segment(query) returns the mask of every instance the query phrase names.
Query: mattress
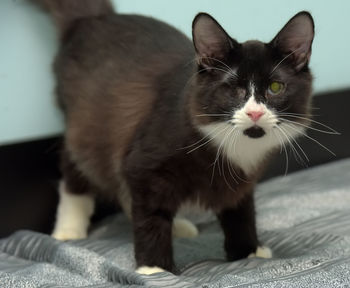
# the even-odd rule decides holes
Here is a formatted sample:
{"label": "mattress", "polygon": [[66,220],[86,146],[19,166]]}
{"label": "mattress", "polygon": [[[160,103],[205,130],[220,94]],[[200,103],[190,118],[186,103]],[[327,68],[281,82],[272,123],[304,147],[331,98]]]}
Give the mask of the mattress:
{"label": "mattress", "polygon": [[174,251],[176,264],[180,272],[177,276],[166,271],[148,276],[136,274],[133,254],[132,233],[131,225],[124,215],[118,214],[105,219],[92,228],[87,239],[63,242],[54,239],[47,235],[31,231],[18,231],[7,238],[0,239],[0,287],[8,288],[17,287],[185,287],[322,287],[350,287],[350,158],[325,165],[269,180],[258,185],[256,193],[257,219],[258,232],[261,242],[272,249],[274,255],[272,259],[248,258],[233,262],[224,261],[223,235],[215,218],[209,214],[191,216],[201,230],[199,236],[193,239],[174,239]]}

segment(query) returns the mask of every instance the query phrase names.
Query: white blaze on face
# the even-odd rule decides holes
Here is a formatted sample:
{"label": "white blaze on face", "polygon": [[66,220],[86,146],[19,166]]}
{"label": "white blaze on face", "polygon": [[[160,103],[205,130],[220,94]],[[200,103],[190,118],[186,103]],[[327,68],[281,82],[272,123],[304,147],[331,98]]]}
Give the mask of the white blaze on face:
{"label": "white blaze on face", "polygon": [[255,96],[251,95],[244,107],[246,112],[251,111],[257,111],[266,112],[267,109],[265,105],[260,103],[260,104],[256,102]]}
{"label": "white blaze on face", "polygon": [[[231,123],[238,125],[241,125],[241,129],[247,129],[255,125],[259,126],[265,130],[271,129],[273,125],[275,125],[278,121],[276,116],[265,104],[257,102],[255,96],[256,91],[255,86],[252,82],[249,87],[249,98],[245,104],[242,108],[235,111],[232,118]],[[258,113],[262,114],[257,121],[252,120],[249,113]]]}
{"label": "white blaze on face", "polygon": [[258,103],[256,102],[255,95],[255,87],[253,83],[251,83],[250,86],[250,96],[247,102],[244,107],[244,111],[249,117],[249,113],[254,112],[263,114],[266,113],[267,109],[267,108],[264,104]]}

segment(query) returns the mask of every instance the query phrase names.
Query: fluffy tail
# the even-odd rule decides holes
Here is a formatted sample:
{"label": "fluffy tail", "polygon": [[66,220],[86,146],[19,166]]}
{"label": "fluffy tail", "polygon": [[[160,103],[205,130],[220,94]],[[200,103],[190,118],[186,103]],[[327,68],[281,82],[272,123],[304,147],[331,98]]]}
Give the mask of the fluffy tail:
{"label": "fluffy tail", "polygon": [[76,20],[84,18],[93,17],[114,13],[113,6],[109,0],[29,0],[38,5],[45,10],[51,15],[62,36],[67,31]]}

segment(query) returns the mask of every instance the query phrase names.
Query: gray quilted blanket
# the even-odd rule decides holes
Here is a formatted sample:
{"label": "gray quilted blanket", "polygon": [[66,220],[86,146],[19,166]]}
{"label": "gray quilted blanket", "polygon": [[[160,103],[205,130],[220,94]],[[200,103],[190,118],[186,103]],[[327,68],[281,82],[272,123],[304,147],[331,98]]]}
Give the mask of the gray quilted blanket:
{"label": "gray quilted blanket", "polygon": [[210,288],[219,287],[350,287],[350,159],[348,159],[271,180],[259,185],[256,195],[259,238],[274,251],[273,259],[250,258],[230,263],[225,262],[222,247],[223,237],[216,221],[209,216],[196,219],[201,233],[196,239],[174,239],[176,262],[182,272],[177,276],[166,272],[147,276],[139,275],[133,272],[134,267],[131,225],[121,214],[108,218],[92,229],[90,236],[85,240],[62,242],[57,241],[48,236],[30,231],[19,231],[7,238],[0,240],[0,288],[23,287],[204,287]]}

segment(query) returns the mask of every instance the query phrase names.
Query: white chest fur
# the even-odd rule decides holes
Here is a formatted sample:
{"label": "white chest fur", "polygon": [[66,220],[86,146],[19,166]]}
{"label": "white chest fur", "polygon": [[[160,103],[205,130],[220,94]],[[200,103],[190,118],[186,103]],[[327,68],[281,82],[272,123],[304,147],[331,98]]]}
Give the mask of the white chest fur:
{"label": "white chest fur", "polygon": [[218,147],[218,153],[221,153],[229,159],[236,165],[238,166],[247,174],[253,173],[255,169],[267,155],[272,148],[278,146],[278,141],[269,133],[263,137],[256,139],[249,138],[248,136],[244,135],[242,131],[236,130],[233,129],[231,124],[225,123],[217,123],[200,127],[200,130],[206,135],[211,138],[214,145]]}

